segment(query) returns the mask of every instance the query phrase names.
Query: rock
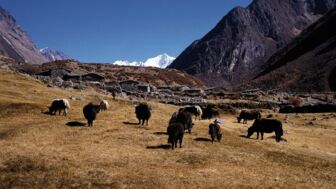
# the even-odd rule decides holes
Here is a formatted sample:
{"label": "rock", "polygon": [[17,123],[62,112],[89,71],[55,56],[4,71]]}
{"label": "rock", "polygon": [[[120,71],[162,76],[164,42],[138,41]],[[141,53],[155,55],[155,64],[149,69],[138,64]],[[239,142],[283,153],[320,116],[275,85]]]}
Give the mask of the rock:
{"label": "rock", "polygon": [[62,86],[63,87],[68,88],[72,88],[74,85],[72,81],[70,80],[68,81],[63,81]]}

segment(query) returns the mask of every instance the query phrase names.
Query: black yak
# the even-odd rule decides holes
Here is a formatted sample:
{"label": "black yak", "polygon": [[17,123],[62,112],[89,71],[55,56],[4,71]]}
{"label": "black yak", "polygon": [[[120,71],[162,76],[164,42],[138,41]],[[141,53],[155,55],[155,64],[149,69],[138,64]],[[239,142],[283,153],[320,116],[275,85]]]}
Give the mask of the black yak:
{"label": "black yak", "polygon": [[168,144],[169,142],[172,146],[173,151],[175,146],[176,149],[178,141],[180,145],[180,149],[182,146],[182,142],[184,134],[184,126],[180,123],[174,122],[176,123],[170,123],[168,127],[167,128],[167,132],[169,136],[168,139]]}
{"label": "black yak", "polygon": [[83,113],[85,117],[88,121],[88,126],[91,127],[93,126],[93,122],[96,118],[96,116],[100,111],[101,106],[99,105],[95,105],[91,103],[90,103],[85,106],[84,105],[83,112]]}
{"label": "black yak", "polygon": [[100,109],[105,111],[106,110],[109,108],[109,104],[107,100],[102,100],[100,103]]}
{"label": "black yak", "polygon": [[282,124],[281,121],[274,119],[256,119],[251,127],[248,128],[248,130],[247,137],[249,138],[254,134],[252,133],[257,132],[257,139],[259,139],[259,131],[261,134],[261,140],[263,140],[263,137],[264,133],[270,133],[275,132],[276,137],[276,141],[278,142],[280,141],[283,134]]}
{"label": "black yak", "polygon": [[174,123],[179,123],[183,125],[184,126],[184,130],[188,130],[188,131],[190,135],[193,126],[192,119],[192,115],[188,112],[174,112],[169,122],[169,124]]}
{"label": "black yak", "polygon": [[238,118],[237,116],[237,120],[239,124],[242,119],[243,119],[243,123],[247,123],[247,119],[248,120],[260,119],[261,117],[261,113],[258,111],[250,111],[242,110],[239,116]]}
{"label": "black yak", "polygon": [[218,121],[216,119],[213,124],[212,122],[209,126],[209,134],[211,138],[212,144],[214,141],[216,137],[219,143],[220,142],[222,138],[222,135],[221,128]]}
{"label": "black yak", "polygon": [[68,111],[70,108],[70,104],[68,100],[66,99],[54,99],[50,107],[49,108],[49,112],[51,115],[55,115],[58,110],[60,116],[61,111],[63,111],[63,115],[66,116]]}
{"label": "black yak", "polygon": [[150,119],[151,115],[151,108],[146,103],[142,103],[140,104],[135,107],[135,111],[137,119],[139,120],[139,124],[145,125],[144,124],[146,120],[146,125],[148,125],[148,120]]}
{"label": "black yak", "polygon": [[182,108],[179,109],[179,112],[188,112],[195,116],[195,120],[196,119],[198,118],[200,121],[203,113],[203,112],[200,106],[196,105],[194,106],[189,106]]}
{"label": "black yak", "polygon": [[215,109],[214,109],[212,105],[208,105],[207,107],[202,110],[203,111],[202,118],[203,119],[211,119],[215,117],[218,117],[219,115],[219,111]]}

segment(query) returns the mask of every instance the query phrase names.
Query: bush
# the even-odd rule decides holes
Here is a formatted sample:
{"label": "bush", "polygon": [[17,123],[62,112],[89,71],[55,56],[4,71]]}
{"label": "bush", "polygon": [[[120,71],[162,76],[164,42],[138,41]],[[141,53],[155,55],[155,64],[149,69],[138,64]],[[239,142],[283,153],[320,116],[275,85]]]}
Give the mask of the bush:
{"label": "bush", "polygon": [[289,103],[295,106],[299,106],[303,104],[303,100],[299,97],[297,96],[293,96],[295,97],[290,97],[288,100]]}

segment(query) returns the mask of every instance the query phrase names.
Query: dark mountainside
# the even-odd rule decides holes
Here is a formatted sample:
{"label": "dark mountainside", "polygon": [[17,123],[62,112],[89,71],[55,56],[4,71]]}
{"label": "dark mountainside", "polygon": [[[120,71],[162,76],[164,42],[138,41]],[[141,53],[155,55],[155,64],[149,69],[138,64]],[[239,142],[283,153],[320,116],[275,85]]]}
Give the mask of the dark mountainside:
{"label": "dark mountainside", "polygon": [[207,34],[203,38],[192,43],[169,67],[185,71],[203,80],[210,86],[226,86],[224,87],[236,86],[250,80],[262,71],[263,65],[273,53],[287,45],[293,39],[301,33],[301,31],[317,20],[331,9],[336,6],[336,0],[255,0],[246,8],[237,7],[230,12]]}
{"label": "dark mountainside", "polygon": [[284,48],[276,53],[264,64],[265,70],[258,75],[252,82],[242,88],[251,87],[258,87],[266,89],[277,88],[284,90],[301,91],[312,91],[321,92],[336,91],[336,13],[336,9],[335,9],[309,27],[299,36]]}
{"label": "dark mountainside", "polygon": [[0,55],[8,56],[21,62],[32,63],[39,64],[47,61],[40,53],[29,37],[23,29],[16,23],[15,19],[11,16],[9,12],[8,12],[0,6]]}

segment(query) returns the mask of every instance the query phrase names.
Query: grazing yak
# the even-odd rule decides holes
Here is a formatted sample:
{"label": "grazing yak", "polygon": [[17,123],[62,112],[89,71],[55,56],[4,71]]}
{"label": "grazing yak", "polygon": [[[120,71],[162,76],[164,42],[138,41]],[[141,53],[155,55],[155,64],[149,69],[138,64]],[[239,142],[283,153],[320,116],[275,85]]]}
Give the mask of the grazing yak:
{"label": "grazing yak", "polygon": [[169,125],[173,123],[179,123],[183,125],[184,126],[184,130],[188,130],[189,134],[191,134],[191,131],[194,124],[192,122],[192,114],[191,114],[188,112],[174,112],[169,122]]}
{"label": "grazing yak", "polygon": [[219,115],[219,114],[218,110],[214,109],[213,106],[209,105],[204,109],[203,110],[202,119],[211,119],[215,117],[218,117]]}
{"label": "grazing yak", "polygon": [[100,111],[101,106],[99,105],[95,105],[92,103],[90,103],[85,106],[84,105],[83,112],[83,113],[85,117],[88,121],[88,126],[91,127],[93,126],[93,122],[96,118],[96,116]]}
{"label": "grazing yak", "polygon": [[182,108],[179,109],[179,112],[188,112],[195,116],[195,120],[196,119],[198,118],[200,121],[203,113],[202,114],[202,110],[201,107],[197,105],[195,106],[189,106]]}
{"label": "grazing yak", "polygon": [[282,124],[281,121],[274,119],[256,119],[251,127],[248,128],[248,130],[247,137],[249,138],[254,134],[252,133],[257,132],[257,139],[259,139],[259,131],[261,134],[261,140],[263,140],[263,137],[264,133],[270,133],[275,132],[276,137],[276,141],[278,142],[283,138],[281,138],[283,134]]}
{"label": "grazing yak", "polygon": [[182,145],[182,142],[184,134],[184,127],[181,123],[175,122],[172,123],[171,122],[167,128],[167,132],[169,136],[168,139],[168,143],[171,143],[172,147],[172,150],[174,150],[174,147],[177,148],[177,144],[179,141],[180,147],[181,149]]}
{"label": "grazing yak", "polygon": [[215,138],[217,138],[218,142],[220,142],[222,138],[222,135],[221,128],[218,121],[217,122],[217,118],[214,122],[215,123],[211,123],[209,126],[209,134],[211,138],[212,143],[213,143]]}
{"label": "grazing yak", "polygon": [[240,114],[237,118],[238,123],[240,123],[240,122],[243,118],[243,123],[245,124],[247,123],[247,119],[248,120],[260,119],[261,117],[261,113],[258,111],[250,111],[242,110]]}
{"label": "grazing yak", "polygon": [[51,115],[55,115],[58,110],[60,116],[61,111],[63,111],[63,115],[66,116],[68,111],[70,108],[70,104],[68,100],[66,99],[54,99],[50,107],[49,108],[49,112]]}
{"label": "grazing yak", "polygon": [[109,104],[107,100],[102,100],[100,103],[100,109],[105,111],[106,110],[109,108]]}
{"label": "grazing yak", "polygon": [[146,120],[146,125],[148,125],[148,120],[150,119],[151,115],[151,109],[149,105],[145,103],[141,103],[135,107],[135,112],[136,116],[139,121],[139,124],[145,125],[144,124]]}

